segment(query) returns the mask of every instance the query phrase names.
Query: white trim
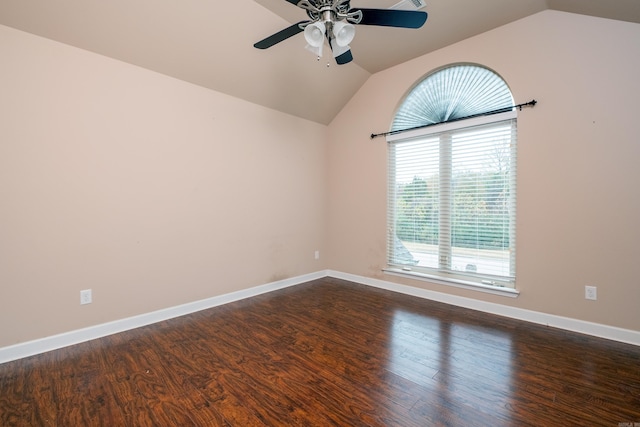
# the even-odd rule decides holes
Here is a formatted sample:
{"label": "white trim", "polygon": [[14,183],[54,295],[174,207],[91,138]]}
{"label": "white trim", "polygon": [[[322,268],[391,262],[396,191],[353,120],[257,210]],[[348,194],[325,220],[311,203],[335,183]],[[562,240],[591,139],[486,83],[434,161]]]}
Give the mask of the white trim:
{"label": "white trim", "polygon": [[426,127],[422,127],[417,129],[395,133],[386,136],[386,142],[392,142],[431,135],[437,133],[449,131],[458,129],[502,121],[517,118],[517,110],[514,109],[506,112],[466,119],[457,121],[447,122]]}
{"label": "white trim", "polygon": [[405,294],[448,304],[533,323],[562,329],[570,331],[640,346],[640,331],[626,329],[600,324],[539,312],[448,294],[366,277],[329,270],[328,275],[332,277]]}
{"label": "white trim", "polygon": [[322,278],[327,276],[327,270],[282,280],[243,290],[181,305],[89,327],[35,340],[6,347],[0,348],[0,364],[46,352],[133,329],[177,317],[247,298]]}
{"label": "white trim", "polygon": [[413,271],[406,271],[402,269],[389,267],[382,270],[385,274],[408,278],[415,280],[427,281],[433,283],[460,288],[514,298],[519,297],[519,291],[513,288],[495,286],[457,279],[448,278],[444,278],[440,276]]}
{"label": "white trim", "polygon": [[0,364],[46,352],[144,326],[221,305],[326,277],[332,277],[448,304],[553,327],[635,345],[640,346],[640,332],[538,312],[448,294],[366,277],[330,270],[324,270],[313,273],[279,281],[227,294],[98,325],[11,346],[0,348]]}

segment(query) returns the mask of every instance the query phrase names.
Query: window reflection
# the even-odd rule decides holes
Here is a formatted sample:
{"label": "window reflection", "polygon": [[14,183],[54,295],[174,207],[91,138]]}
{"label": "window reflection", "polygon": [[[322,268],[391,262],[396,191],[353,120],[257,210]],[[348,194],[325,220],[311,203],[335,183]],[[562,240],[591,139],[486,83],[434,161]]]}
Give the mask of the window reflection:
{"label": "window reflection", "polygon": [[509,332],[458,321],[454,323],[437,317],[403,310],[396,310],[390,328],[389,356],[388,370],[390,375],[402,377],[406,381],[407,387],[414,391],[416,400],[412,410],[420,412],[420,416],[437,421],[470,421],[464,416],[473,417],[478,421],[483,413],[508,422],[512,381],[512,338]]}

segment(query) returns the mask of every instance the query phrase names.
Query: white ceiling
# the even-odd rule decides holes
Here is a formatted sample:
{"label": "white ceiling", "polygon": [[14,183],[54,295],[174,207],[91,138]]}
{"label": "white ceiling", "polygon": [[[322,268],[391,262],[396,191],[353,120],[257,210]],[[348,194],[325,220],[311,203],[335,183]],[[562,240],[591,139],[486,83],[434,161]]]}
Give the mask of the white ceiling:
{"label": "white ceiling", "polygon": [[[220,0],[1,0],[0,5],[0,24],[28,32],[133,64],[186,81],[323,124],[328,124],[369,77],[374,73],[472,36],[546,9],[552,9],[640,23],[640,0],[426,0],[429,17],[425,26],[417,30],[367,26],[357,26],[356,37],[351,46],[355,61],[343,66],[335,65],[328,49],[320,62],[304,49],[304,37],[300,34],[266,50],[253,49],[254,43],[296,22],[308,19],[305,12],[284,0],[236,0],[224,2]],[[400,0],[351,0],[351,7],[389,8]]]}

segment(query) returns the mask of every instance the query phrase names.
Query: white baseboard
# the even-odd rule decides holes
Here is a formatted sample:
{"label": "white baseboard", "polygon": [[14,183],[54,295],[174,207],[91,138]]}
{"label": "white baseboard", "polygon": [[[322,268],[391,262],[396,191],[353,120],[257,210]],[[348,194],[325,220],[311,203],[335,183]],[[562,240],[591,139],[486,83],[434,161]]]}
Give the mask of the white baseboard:
{"label": "white baseboard", "polygon": [[640,331],[636,331],[549,314],[499,304],[443,293],[361,276],[329,270],[326,275],[333,277],[383,289],[462,307],[547,326],[635,345],[640,346]]}
{"label": "white baseboard", "polygon": [[327,271],[318,272],[274,282],[235,292],[144,314],[89,327],[2,348],[0,348],[0,363],[8,362],[80,343],[170,319],[236,301],[322,278],[327,276]]}
{"label": "white baseboard", "polygon": [[328,276],[448,304],[562,329],[640,346],[640,332],[538,312],[477,300],[361,276],[329,270],[324,270],[227,294],[123,319],[11,346],[0,348],[0,363],[7,362],[88,341],[94,339],[133,329],[199,311],[318,279]]}

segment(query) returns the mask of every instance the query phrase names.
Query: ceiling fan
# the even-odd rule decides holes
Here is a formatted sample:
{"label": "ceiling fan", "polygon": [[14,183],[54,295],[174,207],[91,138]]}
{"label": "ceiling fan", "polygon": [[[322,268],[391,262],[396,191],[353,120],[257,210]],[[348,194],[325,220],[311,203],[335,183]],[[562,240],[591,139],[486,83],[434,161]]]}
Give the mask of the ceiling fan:
{"label": "ceiling fan", "polygon": [[285,0],[305,10],[310,19],[296,23],[254,44],[254,48],[267,49],[303,31],[307,44],[307,49],[317,55],[319,59],[322,55],[323,46],[326,38],[337,64],[346,64],[352,61],[353,57],[349,46],[355,35],[355,25],[365,25],[382,26],[417,29],[423,26],[427,18],[427,13],[422,11],[385,9],[350,8],[350,0]]}

